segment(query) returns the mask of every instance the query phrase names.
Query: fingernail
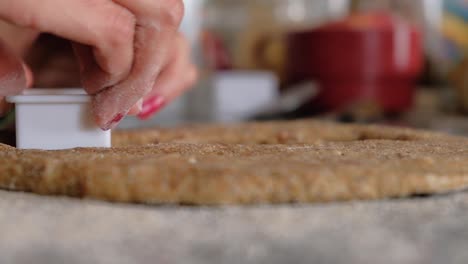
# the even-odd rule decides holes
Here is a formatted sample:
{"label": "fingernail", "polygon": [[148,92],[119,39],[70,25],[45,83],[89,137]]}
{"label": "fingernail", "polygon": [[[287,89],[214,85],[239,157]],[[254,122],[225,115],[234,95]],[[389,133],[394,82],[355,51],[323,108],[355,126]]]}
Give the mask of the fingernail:
{"label": "fingernail", "polygon": [[142,110],[138,116],[139,119],[145,120],[149,118],[154,114],[160,110],[165,104],[166,102],[164,97],[157,95],[148,99],[143,102]]}
{"label": "fingernail", "polygon": [[118,124],[125,116],[125,114],[121,113],[119,113],[108,123],[102,128],[105,131],[115,128]]}

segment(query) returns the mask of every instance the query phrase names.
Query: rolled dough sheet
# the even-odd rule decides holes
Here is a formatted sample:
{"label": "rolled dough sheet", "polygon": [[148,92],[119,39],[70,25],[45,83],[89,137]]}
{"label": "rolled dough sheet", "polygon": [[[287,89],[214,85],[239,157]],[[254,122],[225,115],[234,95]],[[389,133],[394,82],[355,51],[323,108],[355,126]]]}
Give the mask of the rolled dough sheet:
{"label": "rolled dough sheet", "polygon": [[466,188],[468,184],[468,139],[414,130],[375,126],[347,125],[308,120],[289,122],[248,123],[233,125],[207,125],[175,128],[126,131],[118,131],[113,135],[114,149],[97,149],[85,148],[57,151],[21,150],[5,145],[0,145],[0,188],[49,195],[63,195],[112,201],[156,204],[175,203],[204,205],[339,201],[359,199],[377,199],[446,192]]}

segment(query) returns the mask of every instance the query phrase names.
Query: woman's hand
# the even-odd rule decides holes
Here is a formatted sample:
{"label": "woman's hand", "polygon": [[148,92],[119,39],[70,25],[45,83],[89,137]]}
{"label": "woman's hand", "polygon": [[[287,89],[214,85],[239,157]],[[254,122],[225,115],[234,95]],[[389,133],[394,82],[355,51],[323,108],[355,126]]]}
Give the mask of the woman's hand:
{"label": "woman's hand", "polygon": [[4,96],[12,95],[16,94],[20,92],[29,85],[32,81],[31,73],[30,72],[23,63],[21,59],[17,55],[17,54],[4,43],[0,41],[0,116],[2,116],[7,112],[9,107],[4,100]]}
{"label": "woman's hand", "polygon": [[[177,96],[196,80],[196,71],[189,58],[189,48],[186,41],[178,32],[178,27],[183,15],[183,4],[181,0],[166,0],[162,1],[150,0],[46,0],[42,1],[30,0],[0,0],[0,18],[20,26],[30,28],[40,32],[47,32],[72,41],[79,62],[83,86],[87,92],[93,96],[94,113],[97,124],[104,129],[111,129],[128,113],[138,114],[142,118],[147,118],[159,108]],[[26,84],[26,74],[20,74],[13,78],[15,83],[5,77],[2,81],[0,90],[1,96],[17,92]],[[23,67],[17,58],[11,59],[12,63],[9,71],[18,73]],[[1,72],[0,78],[5,75]]]}

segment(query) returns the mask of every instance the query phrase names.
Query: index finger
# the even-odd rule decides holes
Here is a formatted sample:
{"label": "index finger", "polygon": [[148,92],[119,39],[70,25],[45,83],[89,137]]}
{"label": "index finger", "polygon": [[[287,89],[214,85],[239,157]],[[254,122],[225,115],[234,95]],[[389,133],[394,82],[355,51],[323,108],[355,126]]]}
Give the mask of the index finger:
{"label": "index finger", "polygon": [[110,0],[90,0],[86,1],[72,0],[65,1],[61,0],[1,0],[0,5],[0,17],[13,23],[53,34],[91,47],[94,58],[100,69],[107,75],[106,82],[102,83],[101,89],[121,81],[130,71],[133,60],[133,40],[135,24],[134,16],[131,12]]}
{"label": "index finger", "polygon": [[103,129],[109,129],[116,125],[135,103],[150,92],[161,70],[168,62],[171,50],[171,46],[175,41],[176,34],[183,15],[183,4],[182,0],[167,0],[163,1],[145,0],[113,0],[117,3],[132,11],[136,16],[135,48],[134,61],[131,72],[125,80],[112,87],[101,92],[94,97],[94,108],[97,122]]}

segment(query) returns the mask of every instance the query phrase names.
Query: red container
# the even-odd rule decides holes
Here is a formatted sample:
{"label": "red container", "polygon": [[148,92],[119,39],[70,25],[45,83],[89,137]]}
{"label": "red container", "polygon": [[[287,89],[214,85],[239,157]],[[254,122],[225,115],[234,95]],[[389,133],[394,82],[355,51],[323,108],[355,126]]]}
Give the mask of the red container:
{"label": "red container", "polygon": [[311,104],[313,108],[322,111],[332,111],[341,109],[360,101],[371,101],[377,103],[385,112],[402,112],[411,107],[415,88],[415,81],[422,69],[423,61],[421,38],[416,28],[400,19],[386,14],[375,14],[354,15],[345,20],[325,25],[315,30],[291,33],[288,37],[288,73],[290,80],[294,82],[313,79],[320,84],[320,92]]}

